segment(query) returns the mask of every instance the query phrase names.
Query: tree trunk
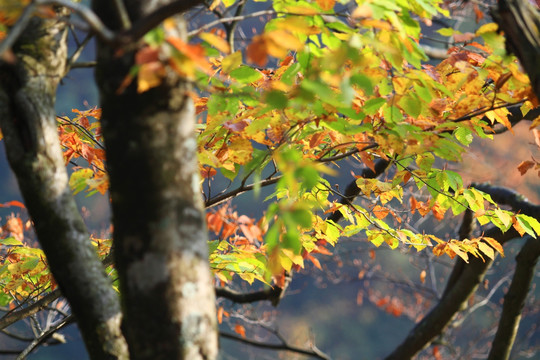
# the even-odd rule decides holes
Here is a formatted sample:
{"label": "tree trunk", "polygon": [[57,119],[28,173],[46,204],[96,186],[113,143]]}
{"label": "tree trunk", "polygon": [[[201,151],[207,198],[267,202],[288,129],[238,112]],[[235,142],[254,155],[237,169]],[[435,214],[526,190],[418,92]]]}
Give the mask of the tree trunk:
{"label": "tree trunk", "polygon": [[506,48],[517,56],[530,79],[532,86],[537,98],[540,100],[540,15],[537,8],[527,0],[500,0],[497,7],[492,13],[494,20],[498,23],[500,31],[504,31],[506,38]]}
{"label": "tree trunk", "polygon": [[[190,88],[189,83],[170,70],[161,85],[141,94],[137,93],[134,83],[118,95],[120,85],[134,64],[134,49],[116,49],[99,42],[96,75],[101,97],[103,131],[106,145],[112,204],[116,263],[120,281],[124,316],[122,328],[127,340],[132,359],[214,359],[217,355],[217,333],[214,294],[208,262],[207,245],[207,232],[199,180],[196,149],[194,107],[188,95]],[[121,26],[116,12],[110,0],[93,1],[94,10],[111,30],[119,30]],[[134,22],[168,2],[162,1],[133,1],[125,1],[130,20]]]}
{"label": "tree trunk", "polygon": [[64,74],[67,57],[66,30],[65,22],[34,18],[12,49],[16,59],[14,63],[0,62],[0,125],[5,137],[4,141],[10,165],[14,171],[40,243],[45,253],[52,272],[63,294],[69,301],[90,355],[94,359],[127,359],[127,346],[120,332],[121,315],[118,297],[114,291],[95,252],[68,185],[68,177],[59,141],[54,109],[56,88]]}

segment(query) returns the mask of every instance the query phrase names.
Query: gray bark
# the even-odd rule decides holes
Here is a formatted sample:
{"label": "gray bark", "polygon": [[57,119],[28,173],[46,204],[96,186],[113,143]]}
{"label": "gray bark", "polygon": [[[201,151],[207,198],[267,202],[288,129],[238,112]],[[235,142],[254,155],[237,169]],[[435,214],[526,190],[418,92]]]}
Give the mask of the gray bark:
{"label": "gray bark", "polygon": [[[101,97],[103,131],[106,144],[112,204],[116,263],[120,281],[124,316],[122,328],[127,340],[132,359],[214,359],[217,355],[217,334],[214,293],[208,261],[207,236],[202,198],[200,191],[194,128],[195,122],[194,108],[188,94],[190,84],[170,70],[161,85],[141,94],[137,94],[135,83],[118,95],[117,90],[134,63],[134,49],[123,49],[123,54],[118,57],[118,50],[101,41],[98,45],[98,63],[96,75]],[[121,25],[110,0],[93,1],[93,8],[107,26],[114,31],[121,30]],[[159,7],[165,5],[166,1],[133,1],[125,1],[132,23]]]}
{"label": "gray bark", "polygon": [[119,327],[121,316],[118,298],[109,281],[90,241],[88,233],[69,189],[68,178],[58,137],[54,108],[56,88],[65,70],[67,52],[65,23],[52,20],[34,18],[13,47],[13,52],[16,58],[15,64],[0,63],[0,125],[5,137],[4,141],[10,165],[14,171],[40,243],[45,253],[52,272],[63,294],[69,301],[77,320],[88,351],[93,359],[127,359],[127,348]]}

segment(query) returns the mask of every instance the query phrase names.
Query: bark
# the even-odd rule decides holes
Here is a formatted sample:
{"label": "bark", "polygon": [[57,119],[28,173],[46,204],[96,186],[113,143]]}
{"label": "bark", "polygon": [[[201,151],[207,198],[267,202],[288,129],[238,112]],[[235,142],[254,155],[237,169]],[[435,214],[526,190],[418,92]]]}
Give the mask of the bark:
{"label": "bark", "polygon": [[488,358],[490,360],[504,360],[509,359],[510,355],[518,330],[524,305],[531,286],[540,253],[540,243],[537,239],[529,238],[516,258],[516,267],[510,288],[504,298],[504,302],[503,309],[496,334]]}
{"label": "bark", "polygon": [[[112,204],[116,263],[120,282],[124,317],[122,327],[128,343],[132,359],[214,359],[217,355],[217,331],[215,311],[215,298],[208,261],[207,234],[197,163],[194,107],[188,95],[190,85],[170,70],[161,85],[141,94],[137,94],[135,83],[118,95],[117,90],[134,63],[135,49],[124,48],[120,56],[118,50],[101,41],[98,45],[98,61],[96,77],[100,91],[102,111],[102,124],[107,154]],[[111,0],[98,0],[93,2],[93,8],[107,26],[114,31],[120,30],[121,26]],[[135,23],[158,7],[166,5],[166,1],[133,1],[125,1],[131,22]]]}
{"label": "bark", "polygon": [[527,0],[500,0],[499,5],[492,14],[494,19],[498,24],[500,29],[505,33],[507,49],[517,56],[528,75],[537,98],[540,100],[540,15],[535,7]]}
{"label": "bark", "polygon": [[[446,293],[437,304],[409,333],[407,337],[385,360],[399,360],[410,359],[425,347],[429,345],[435,338],[441,334],[457,312],[465,306],[469,298],[476,290],[478,286],[482,281],[486,272],[493,263],[489,258],[485,262],[478,258],[472,258],[463,268],[453,286],[449,289],[445,291]],[[503,234],[497,228],[493,228],[485,232],[485,236],[494,238],[502,243],[518,236],[517,232],[510,230]]]}
{"label": "bark", "polygon": [[[489,258],[485,262],[478,258],[472,258],[468,264],[459,258],[456,262],[440,301],[410,332],[408,336],[386,359],[409,359],[431,343],[435,338],[441,334],[457,312],[465,307],[469,299],[483,279],[486,272],[493,263]],[[532,204],[519,194],[506,188],[494,186],[487,184],[473,184],[471,186],[490,195],[497,204],[511,207],[511,211],[528,215],[537,219],[540,218],[540,206]],[[502,234],[498,228],[492,228],[484,232],[484,236],[494,238],[502,245],[512,239],[520,237],[516,230],[512,228]],[[459,233],[461,239],[468,238],[473,230],[473,220],[471,211],[466,211]],[[532,258],[530,253],[523,261],[522,266],[531,266]],[[509,314],[521,313],[521,307],[509,309]],[[520,279],[524,276],[518,275]],[[517,287],[522,290],[522,286]],[[504,306],[514,306],[509,304]]]}
{"label": "bark", "polygon": [[56,88],[64,73],[67,55],[65,22],[34,18],[12,48],[16,59],[14,63],[0,63],[0,121],[9,162],[15,174],[40,243],[45,253],[52,272],[63,294],[69,301],[90,355],[94,359],[127,359],[127,347],[120,331],[121,312],[118,299],[90,241],[85,225],[80,215],[68,185],[68,177],[58,137],[54,108]]}

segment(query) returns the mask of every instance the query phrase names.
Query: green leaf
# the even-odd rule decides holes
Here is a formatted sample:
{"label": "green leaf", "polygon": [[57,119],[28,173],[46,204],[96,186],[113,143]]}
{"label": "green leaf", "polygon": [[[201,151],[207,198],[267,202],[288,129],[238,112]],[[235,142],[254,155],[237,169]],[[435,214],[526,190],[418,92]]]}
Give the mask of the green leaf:
{"label": "green leaf", "polygon": [[291,216],[296,223],[300,226],[306,229],[310,229],[312,226],[312,221],[311,212],[307,210],[303,209],[296,209],[291,212]]}
{"label": "green leaf", "polygon": [[[522,220],[526,221],[529,226],[536,232],[536,234],[540,235],[540,223],[537,219],[527,215],[523,214],[519,214],[515,216],[518,220]],[[536,237],[536,236],[531,234],[535,239]]]}
{"label": "green leaf", "polygon": [[91,178],[92,178],[94,172],[90,169],[79,169],[71,174],[69,182],[69,184],[74,194],[76,194],[84,190],[85,189],[87,185],[86,181]]}
{"label": "green leaf", "polygon": [[242,55],[241,51],[238,51],[234,53],[229,55],[223,59],[222,64],[222,68],[223,72],[228,73],[241,66],[242,62]]}
{"label": "green leaf", "polygon": [[3,245],[21,246],[25,245],[20,241],[18,240],[13,237],[8,237],[4,239],[0,239],[0,244]]}
{"label": "green leaf", "polygon": [[294,63],[288,67],[286,71],[282,74],[281,79],[282,82],[288,85],[292,85],[297,76],[301,69],[301,67],[300,63]]}
{"label": "green leaf", "polygon": [[262,78],[262,74],[258,71],[250,67],[246,66],[239,66],[241,67],[235,69],[231,71],[229,75],[234,79],[241,83],[245,84],[254,82]]}
{"label": "green leaf", "polygon": [[460,127],[459,127],[455,130],[454,134],[457,140],[464,145],[467,146],[473,141],[473,134],[471,130],[466,127],[462,126]]}
{"label": "green leaf", "polygon": [[382,105],[386,103],[386,99],[382,98],[375,98],[369,100],[365,102],[364,106],[362,108],[363,112],[367,115],[372,115],[376,114],[379,109],[380,109]]}
{"label": "green leaf", "polygon": [[458,33],[459,34],[460,32],[455,30],[452,28],[442,28],[436,31],[436,32],[443,36],[449,37],[453,35],[454,33]]}
{"label": "green leaf", "polygon": [[269,105],[274,109],[284,109],[287,107],[288,103],[288,99],[286,95],[282,92],[280,91],[275,90],[265,93],[264,102]]}
{"label": "green leaf", "polygon": [[279,243],[280,232],[281,226],[281,222],[275,221],[272,225],[267,232],[265,237],[265,241],[268,247],[268,252],[270,253],[274,247],[278,245]]}
{"label": "green leaf", "polygon": [[373,86],[372,82],[370,78],[362,74],[356,74],[352,76],[351,76],[350,80],[351,84],[355,85],[361,88],[364,92],[366,96],[371,96],[373,93]]}
{"label": "green leaf", "polygon": [[409,95],[411,96],[403,96],[398,103],[403,110],[409,115],[414,118],[418,117],[418,115],[420,115],[422,108],[422,104],[418,98],[413,94]]}

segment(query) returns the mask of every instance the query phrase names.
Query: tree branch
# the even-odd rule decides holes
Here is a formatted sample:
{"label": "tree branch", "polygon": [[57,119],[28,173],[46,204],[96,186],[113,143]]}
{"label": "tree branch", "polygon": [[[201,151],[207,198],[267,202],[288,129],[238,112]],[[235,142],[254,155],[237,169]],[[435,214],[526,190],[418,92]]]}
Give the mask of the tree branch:
{"label": "tree branch", "polygon": [[[381,175],[387,169],[391,162],[391,159],[380,159],[376,161],[373,171],[367,167],[362,170],[358,176],[362,178],[371,179],[375,178]],[[339,201],[339,203],[344,204],[350,204],[358,196],[360,192],[360,188],[356,185],[356,178],[350,183],[349,183],[345,191],[344,195]],[[340,221],[343,216],[341,212],[338,210],[332,213],[327,219],[336,222]]]}
{"label": "tree branch", "polygon": [[319,359],[325,360],[329,360],[331,358],[319,350],[315,346],[310,350],[300,348],[287,344],[289,343],[283,342],[280,344],[272,344],[253,340],[238,336],[230,333],[220,332],[220,336],[224,338],[236,341],[252,346],[265,349],[271,350],[282,351],[286,351],[293,352],[299,354],[313,357]]}
{"label": "tree branch", "polygon": [[273,177],[263,180],[256,184],[252,184],[246,185],[241,184],[240,186],[235,189],[225,193],[221,194],[209,199],[205,203],[205,207],[208,208],[218,205],[243,193],[252,190],[257,186],[261,187],[265,187],[277,183],[281,179],[281,175],[276,177]]}
{"label": "tree branch", "polygon": [[527,241],[516,258],[516,267],[510,287],[504,298],[503,309],[496,334],[487,360],[504,360],[509,358],[518,330],[523,308],[532,283],[537,262],[540,255],[540,242],[536,239],[529,237]]}
{"label": "tree branch", "polygon": [[74,315],[70,315],[58,324],[50,329],[44,332],[38,337],[31,342],[17,357],[17,360],[22,360],[26,359],[29,354],[41,344],[58,331],[75,321]]}
{"label": "tree branch", "polygon": [[[440,335],[456,313],[465,306],[468,299],[475,291],[493,261],[488,258],[485,262],[478,258],[474,258],[466,265],[462,260],[458,260],[450,277],[446,288],[440,301],[409,333],[408,337],[385,359],[390,360],[409,359],[426,346],[436,337]],[[540,219],[540,206],[534,205],[529,202],[520,195],[513,191],[502,187],[491,186],[487,184],[474,184],[475,188],[491,195],[492,199],[501,205],[509,205],[514,212],[519,212]],[[516,230],[512,228],[503,234],[498,228],[492,227],[485,232],[484,236],[495,238],[502,245],[511,239],[520,237]],[[471,214],[464,213],[464,221],[460,230],[460,236],[468,237],[472,231]]]}
{"label": "tree branch", "polygon": [[10,312],[4,315],[0,320],[0,330],[5,328],[11,325],[16,322],[26,318],[37,313],[45,308],[52,302],[60,297],[61,293],[58,288],[30,305],[26,307],[19,310]]}
{"label": "tree branch", "polygon": [[529,76],[532,85],[537,97],[540,98],[540,68],[537,61],[540,57],[540,16],[537,9],[530,3],[525,0],[500,0],[496,9],[492,13],[493,18],[498,24],[500,30],[504,31],[506,40],[507,49],[518,57],[523,67]]}
{"label": "tree branch", "polygon": [[[57,5],[65,7],[80,16],[93,32],[104,42],[114,47],[120,47],[129,45],[137,41],[167,18],[177,14],[182,13],[202,3],[202,0],[179,0],[160,7],[148,15],[136,22],[128,29],[116,32],[109,29],[93,11],[89,7],[67,0],[33,0],[25,9],[15,24],[10,30],[7,36],[0,44],[0,56],[14,44],[28,25],[34,13],[39,6]],[[125,21],[123,25],[128,25]]]}
{"label": "tree branch", "polygon": [[276,286],[272,287],[274,288],[269,288],[259,291],[247,293],[242,293],[229,288],[223,287],[218,287],[215,289],[217,297],[221,297],[229,300],[239,304],[244,303],[250,303],[254,302],[267,300],[273,302],[281,296],[283,289]]}

